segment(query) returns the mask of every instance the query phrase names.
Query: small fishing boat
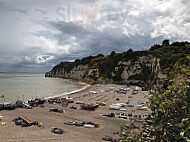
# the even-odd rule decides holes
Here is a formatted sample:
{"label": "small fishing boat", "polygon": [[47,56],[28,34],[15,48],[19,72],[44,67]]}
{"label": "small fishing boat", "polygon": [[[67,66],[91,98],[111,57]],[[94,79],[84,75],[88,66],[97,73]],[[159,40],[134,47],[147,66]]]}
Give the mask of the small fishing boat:
{"label": "small fishing boat", "polygon": [[4,110],[12,110],[16,108],[16,104],[14,103],[12,103],[4,102],[3,107]]}
{"label": "small fishing boat", "polygon": [[3,110],[4,104],[0,104],[0,110]]}
{"label": "small fishing boat", "polygon": [[98,107],[96,105],[90,104],[82,104],[81,107],[81,109],[88,110],[94,110]]}
{"label": "small fishing boat", "polygon": [[69,121],[65,121],[64,124],[71,125],[75,125],[75,122]]}
{"label": "small fishing boat", "polygon": [[144,111],[148,110],[148,107],[144,106],[142,107],[138,107],[139,110],[146,110]]}
{"label": "small fishing boat", "polygon": [[63,134],[64,130],[59,128],[52,127],[51,130],[51,132],[58,134]]}
{"label": "small fishing boat", "polygon": [[84,124],[84,126],[82,127],[89,128],[95,128],[95,126],[91,124]]}
{"label": "small fishing boat", "polygon": [[113,104],[109,106],[110,109],[115,110],[120,110],[121,109],[121,105],[117,104]]}
{"label": "small fishing boat", "polygon": [[96,104],[98,104],[102,106],[105,106],[107,104],[104,102],[96,102]]}

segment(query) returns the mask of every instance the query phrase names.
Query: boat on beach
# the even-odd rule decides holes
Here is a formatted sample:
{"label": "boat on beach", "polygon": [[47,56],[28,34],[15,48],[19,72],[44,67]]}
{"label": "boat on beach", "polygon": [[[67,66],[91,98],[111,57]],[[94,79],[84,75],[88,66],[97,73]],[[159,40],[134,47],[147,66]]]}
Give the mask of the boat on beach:
{"label": "boat on beach", "polygon": [[121,109],[121,105],[119,104],[113,104],[109,106],[109,109],[116,110],[120,110]]}
{"label": "boat on beach", "polygon": [[102,106],[106,106],[106,103],[104,102],[97,102],[95,103]]}
{"label": "boat on beach", "polygon": [[91,124],[84,124],[84,127],[87,128],[95,128],[95,126]]}
{"label": "boat on beach", "polygon": [[16,104],[11,102],[5,102],[1,104],[0,105],[0,110],[12,110],[16,108]]}
{"label": "boat on beach", "polygon": [[81,107],[81,109],[88,110],[94,110],[98,107],[96,105],[90,104],[82,104]]}

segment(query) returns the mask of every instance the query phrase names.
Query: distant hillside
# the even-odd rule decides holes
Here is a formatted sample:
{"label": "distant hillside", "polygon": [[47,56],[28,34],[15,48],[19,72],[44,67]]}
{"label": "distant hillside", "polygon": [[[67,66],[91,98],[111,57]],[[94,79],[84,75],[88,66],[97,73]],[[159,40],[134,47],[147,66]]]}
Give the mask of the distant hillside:
{"label": "distant hillside", "polygon": [[120,53],[116,53],[113,51],[109,56],[105,56],[101,54],[94,56],[89,56],[84,58],[80,60],[78,59],[73,62],[62,62],[58,65],[54,67],[51,71],[45,74],[46,77],[55,77],[71,79],[83,81],[91,83],[110,83],[129,84],[138,85],[146,87],[155,87],[163,84],[164,80],[168,77],[169,73],[177,66],[183,64],[190,66],[190,43],[186,42],[175,42],[170,45],[168,40],[164,40],[162,45],[155,45],[151,47],[148,51],[137,51],[133,52],[131,49],[126,52]]}

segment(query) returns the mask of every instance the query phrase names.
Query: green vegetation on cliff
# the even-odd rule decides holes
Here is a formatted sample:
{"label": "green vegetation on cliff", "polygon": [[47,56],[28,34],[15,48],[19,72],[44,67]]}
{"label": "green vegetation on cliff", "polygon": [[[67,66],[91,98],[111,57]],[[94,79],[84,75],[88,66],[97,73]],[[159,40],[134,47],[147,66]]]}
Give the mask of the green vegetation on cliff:
{"label": "green vegetation on cliff", "polygon": [[170,45],[166,46],[165,46],[163,41],[163,45],[156,45],[152,46],[150,50],[149,51],[153,54],[161,59],[161,65],[164,69],[168,67],[171,68],[177,63],[180,64],[184,64],[189,65],[188,58],[186,57],[190,55],[190,43],[186,42],[175,42]]}
{"label": "green vegetation on cliff", "polygon": [[[126,52],[120,53],[116,53],[113,51],[110,55],[106,56],[100,54],[96,56],[89,56],[82,59],[76,59],[75,62],[62,62],[58,65],[53,68],[50,72],[46,73],[46,77],[60,77],[86,81],[88,79],[92,79],[95,83],[98,82],[109,81],[115,83],[139,84],[142,86],[150,86],[157,84],[161,84],[166,77],[161,77],[164,75],[168,76],[170,71],[174,70],[175,66],[184,64],[188,66],[190,65],[189,61],[190,53],[190,43],[186,42],[175,42],[170,45],[168,40],[164,40],[162,45],[155,45],[151,47],[148,51],[134,51],[130,49]],[[83,75],[77,76],[79,73],[77,67],[83,66]]]}

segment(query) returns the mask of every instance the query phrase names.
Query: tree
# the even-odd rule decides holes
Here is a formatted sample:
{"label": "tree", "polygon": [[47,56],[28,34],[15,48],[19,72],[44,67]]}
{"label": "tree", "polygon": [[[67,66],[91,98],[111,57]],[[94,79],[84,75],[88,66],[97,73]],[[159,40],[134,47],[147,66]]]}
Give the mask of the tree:
{"label": "tree", "polygon": [[114,51],[112,51],[110,55],[111,57],[117,54],[116,53],[115,51]]}
{"label": "tree", "polygon": [[162,43],[162,46],[169,46],[170,44],[169,45],[169,40],[165,39]]}
{"label": "tree", "polygon": [[104,57],[104,55],[103,54],[99,54],[95,57]]}
{"label": "tree", "polygon": [[129,53],[133,53],[133,50],[131,48],[126,52]]}
{"label": "tree", "polygon": [[154,44],[156,45],[151,46],[150,51],[153,51],[157,49],[162,48],[162,46],[158,44]]}
{"label": "tree", "polygon": [[74,61],[75,63],[80,61],[81,60],[77,59]]}
{"label": "tree", "polygon": [[127,129],[121,129],[120,134],[121,138],[122,136],[123,141],[130,142],[146,141],[147,142],[189,142],[190,140],[190,79],[190,67],[185,66],[176,67],[176,68],[175,72],[174,70],[173,78],[171,85],[169,85],[167,89],[162,91],[162,92],[155,94],[150,98],[150,107],[152,111],[152,115],[148,118],[146,120],[143,128],[138,135],[134,135],[132,132],[132,127],[126,126]]}

